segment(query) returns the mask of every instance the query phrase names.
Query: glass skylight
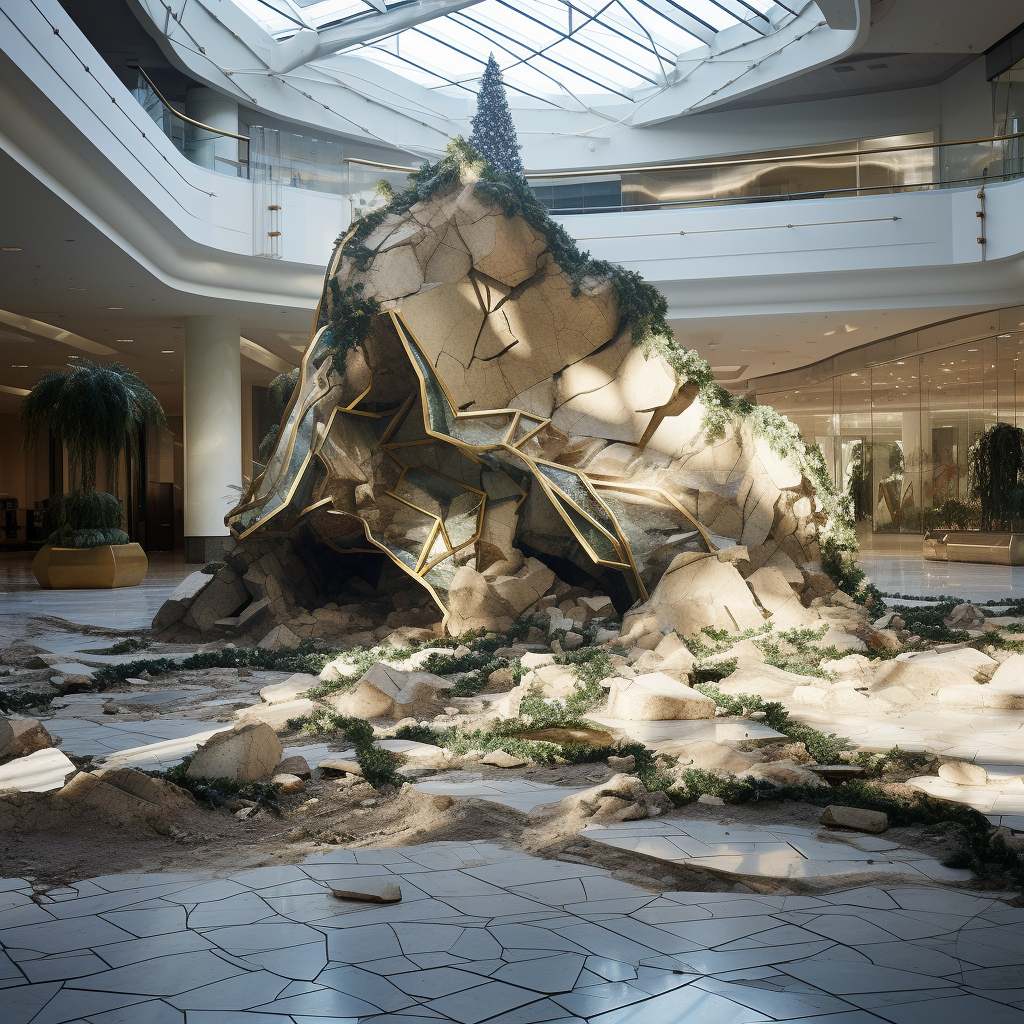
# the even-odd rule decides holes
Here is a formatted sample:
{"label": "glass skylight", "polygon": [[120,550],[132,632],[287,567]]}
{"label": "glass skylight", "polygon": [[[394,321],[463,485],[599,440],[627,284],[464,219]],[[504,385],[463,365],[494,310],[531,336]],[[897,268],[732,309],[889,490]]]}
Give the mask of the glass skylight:
{"label": "glass skylight", "polygon": [[[664,86],[675,71],[677,55],[712,42],[718,32],[743,23],[756,35],[769,36],[796,14],[791,8],[768,0],[483,0],[411,27],[340,52],[368,59],[424,87],[445,92],[477,92],[478,80],[491,51],[502,68],[511,101],[579,107],[576,97],[631,100]],[[275,37],[282,40],[303,27],[321,30],[357,19],[362,26],[385,11],[396,11],[409,6],[409,1],[385,4],[385,0],[233,0]]]}

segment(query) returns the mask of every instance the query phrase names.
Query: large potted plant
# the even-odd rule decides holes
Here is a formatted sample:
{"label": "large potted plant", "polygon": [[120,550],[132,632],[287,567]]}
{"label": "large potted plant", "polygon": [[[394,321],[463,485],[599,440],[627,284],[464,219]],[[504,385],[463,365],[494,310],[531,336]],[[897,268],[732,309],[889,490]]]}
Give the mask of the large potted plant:
{"label": "large potted plant", "polygon": [[[137,457],[140,427],[149,421],[165,426],[164,412],[156,398],[137,374],[119,362],[100,365],[84,359],[45,374],[24,400],[21,413],[27,448],[33,444],[42,429],[49,428],[62,441],[67,453],[70,479],[68,493],[51,498],[43,520],[48,539],[33,561],[33,573],[41,587],[59,589],[127,587],[141,584],[149,563],[140,545],[131,542],[122,528],[124,515],[117,494],[120,456],[127,451],[130,461]],[[103,454],[107,481],[114,494],[95,491],[99,455]]]}
{"label": "large potted plant", "polygon": [[924,535],[923,556],[929,559],[1011,565],[1024,565],[1024,533],[1017,532],[1024,517],[1024,429],[1005,423],[997,423],[982,434],[969,449],[969,504],[948,499],[932,516],[937,520],[953,518],[957,529],[932,528]]}

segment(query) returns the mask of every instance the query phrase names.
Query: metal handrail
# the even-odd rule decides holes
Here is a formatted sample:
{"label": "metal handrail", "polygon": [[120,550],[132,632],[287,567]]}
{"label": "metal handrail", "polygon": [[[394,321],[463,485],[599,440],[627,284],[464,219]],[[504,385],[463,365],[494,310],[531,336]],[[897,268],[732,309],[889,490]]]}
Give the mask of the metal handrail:
{"label": "metal handrail", "polygon": [[744,166],[769,163],[787,163],[834,157],[871,156],[879,154],[1004,141],[1017,138],[1024,138],[1024,131],[1004,135],[946,142],[934,142],[866,150],[853,150],[829,152],[816,152],[790,156],[769,156],[722,160],[584,170],[548,172],[526,172],[526,178],[552,178],[597,176],[654,171],[700,169],[717,167]]}
{"label": "metal handrail", "polygon": [[410,173],[416,172],[421,168],[401,165],[388,164],[375,161],[358,158],[343,158],[343,163],[354,164],[376,167],[386,170]]}
{"label": "metal handrail", "polygon": [[[839,157],[864,156],[994,142],[1024,138],[1024,131],[1002,135],[944,142],[933,142],[865,150],[851,150],[828,152],[814,152],[789,156],[767,156],[667,164],[643,165],[567,171],[530,171],[525,173],[525,178],[570,178],[659,171],[697,169],[765,164],[796,163],[816,159]],[[345,158],[344,162],[379,167],[386,170],[403,171],[409,173],[417,171],[417,167],[379,163],[375,161],[355,158]]]}
{"label": "metal handrail", "polygon": [[215,134],[250,143],[248,136],[219,129],[198,121],[180,112],[169,103],[143,68],[137,65],[129,65],[139,71],[157,97],[172,114],[187,123],[202,130]]}

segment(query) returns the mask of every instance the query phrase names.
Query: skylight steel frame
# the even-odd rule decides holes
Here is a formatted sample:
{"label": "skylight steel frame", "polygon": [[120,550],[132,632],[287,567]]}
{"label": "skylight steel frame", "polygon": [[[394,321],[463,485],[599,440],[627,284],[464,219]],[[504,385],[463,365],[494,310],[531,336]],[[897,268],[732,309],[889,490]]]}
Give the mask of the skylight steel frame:
{"label": "skylight steel frame", "polygon": [[[669,86],[680,54],[704,46],[712,47],[720,32],[742,25],[764,39],[799,13],[787,5],[759,0],[596,0],[592,7],[579,0],[523,0],[518,5],[505,0],[479,0],[480,11],[459,10],[335,51],[340,55],[364,57],[400,75],[404,72],[426,88],[475,92],[476,74],[446,68],[442,55],[448,51],[481,72],[492,49],[506,74],[506,85],[511,91],[554,107],[565,107],[567,96],[586,107],[576,96],[600,93],[615,101],[633,102],[638,95]],[[286,21],[292,26],[271,32],[280,42],[301,31],[324,32],[355,21],[371,30],[374,19],[411,5],[406,2],[388,4],[386,0],[362,0],[363,9],[337,16],[337,9],[319,20],[312,11],[321,4],[302,7],[292,0],[234,0],[251,18],[256,5],[268,12],[264,25]],[[522,18],[543,30],[544,38],[539,42],[516,31],[515,23]],[[551,92],[537,86],[536,77],[553,85]],[[402,40],[412,43],[403,54]]]}

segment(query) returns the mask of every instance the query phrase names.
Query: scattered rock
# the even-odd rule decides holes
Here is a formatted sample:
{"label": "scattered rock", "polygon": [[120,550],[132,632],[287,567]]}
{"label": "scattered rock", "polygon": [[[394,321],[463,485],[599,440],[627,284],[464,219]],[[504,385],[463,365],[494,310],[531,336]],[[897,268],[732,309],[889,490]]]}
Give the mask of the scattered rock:
{"label": "scattered rock", "polygon": [[399,884],[385,877],[375,876],[370,876],[337,882],[331,884],[331,890],[334,898],[379,903],[394,903],[402,900],[402,892]]}
{"label": "scattered rock", "polygon": [[311,776],[311,770],[304,756],[298,755],[294,755],[281,761],[277,767],[276,771],[280,774],[289,774],[294,775],[302,779],[309,779]]}
{"label": "scattered rock", "polygon": [[518,768],[526,766],[528,762],[501,749],[489,753],[481,759],[480,764],[485,765],[508,769]]}
{"label": "scattered rock", "polygon": [[697,802],[701,804],[719,806],[724,806],[725,801],[720,797],[709,794],[703,794],[698,797]]}
{"label": "scattered rock", "polygon": [[269,650],[292,649],[299,647],[302,640],[287,626],[283,625],[276,626],[259,641],[258,647]]}
{"label": "scattered rock", "polygon": [[609,766],[613,771],[623,773],[630,773],[634,772],[636,768],[634,755],[629,755],[622,757],[610,756],[606,759]]}
{"label": "scattered rock", "polygon": [[656,672],[629,679],[615,678],[611,680],[611,690],[606,713],[609,717],[633,721],[652,721],[709,719],[715,717],[715,702],[700,692],[660,672]]}
{"label": "scattered rock", "polygon": [[264,722],[242,721],[230,729],[217,733],[200,746],[189,765],[186,775],[195,778],[226,778],[238,781],[257,781],[269,779],[280,762],[283,750],[275,730]]}
{"label": "scattered rock", "polygon": [[986,624],[986,617],[980,609],[967,601],[954,607],[950,613],[944,620],[944,625],[950,629],[966,630],[983,628]]}
{"label": "scattered rock", "polygon": [[268,685],[261,688],[259,694],[261,700],[269,704],[281,703],[295,700],[309,689],[320,685],[319,677],[303,673],[296,673],[281,682]]}
{"label": "scattered rock", "polygon": [[334,758],[330,758],[319,761],[318,768],[320,771],[329,775],[342,774],[354,775],[362,777],[362,770],[357,761]]}
{"label": "scattered rock", "polygon": [[22,757],[38,750],[49,748],[54,745],[51,737],[40,721],[31,718],[17,719],[0,718],[0,758],[15,758]]}
{"label": "scattered rock", "polygon": [[306,787],[305,781],[297,775],[285,772],[279,772],[271,777],[271,782],[280,786],[280,792],[283,794],[291,794],[305,791]]}
{"label": "scattered rock", "polygon": [[258,704],[238,709],[233,716],[240,721],[250,721],[263,722],[279,733],[290,732],[289,721],[305,717],[315,711],[320,706],[306,698],[271,704]]}
{"label": "scattered rock", "polygon": [[948,761],[939,766],[938,773],[940,778],[955,785],[962,786],[985,786],[988,782],[988,774],[985,768],[979,765],[963,761]]}
{"label": "scattered rock", "polygon": [[819,820],[823,825],[850,829],[872,833],[882,833],[889,827],[888,815],[883,812],[839,805],[829,805],[822,813]]}
{"label": "scattered rock", "polygon": [[198,596],[213,583],[214,576],[198,570],[183,579],[160,608],[153,620],[152,627],[154,631],[161,632],[182,619]]}
{"label": "scattered rock", "polygon": [[456,685],[454,680],[419,671],[406,671],[378,662],[369,668],[350,691],[332,695],[326,698],[326,703],[342,714],[366,719],[381,718],[399,719],[409,716],[420,718],[438,713],[447,692]]}

